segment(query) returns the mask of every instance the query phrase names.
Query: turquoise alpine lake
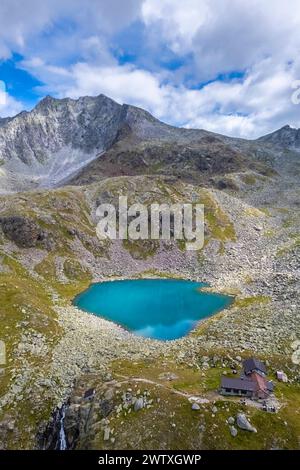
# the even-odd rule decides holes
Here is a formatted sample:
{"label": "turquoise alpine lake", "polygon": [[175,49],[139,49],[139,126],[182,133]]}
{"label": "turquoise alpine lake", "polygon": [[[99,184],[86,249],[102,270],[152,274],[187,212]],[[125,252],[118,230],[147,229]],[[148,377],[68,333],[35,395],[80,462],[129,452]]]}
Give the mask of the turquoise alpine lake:
{"label": "turquoise alpine lake", "polygon": [[185,335],[195,327],[200,320],[204,319],[229,306],[232,301],[232,297],[215,293],[201,291],[201,288],[208,284],[185,280],[161,279],[142,279],[140,280],[129,280],[111,281],[92,284],[88,289],[77,296],[74,300],[74,305],[83,310],[94,314],[108,320],[112,321],[138,335],[159,340],[174,340]]}

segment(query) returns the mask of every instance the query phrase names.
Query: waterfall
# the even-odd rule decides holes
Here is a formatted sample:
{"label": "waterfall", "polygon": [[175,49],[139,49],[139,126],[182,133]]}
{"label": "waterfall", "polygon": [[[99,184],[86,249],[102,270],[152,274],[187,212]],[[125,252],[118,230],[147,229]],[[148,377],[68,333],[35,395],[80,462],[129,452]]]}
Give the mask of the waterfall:
{"label": "waterfall", "polygon": [[67,443],[65,431],[64,427],[65,411],[65,405],[63,405],[60,411],[59,428],[59,430],[57,442],[56,448],[57,446],[57,450],[67,450]]}

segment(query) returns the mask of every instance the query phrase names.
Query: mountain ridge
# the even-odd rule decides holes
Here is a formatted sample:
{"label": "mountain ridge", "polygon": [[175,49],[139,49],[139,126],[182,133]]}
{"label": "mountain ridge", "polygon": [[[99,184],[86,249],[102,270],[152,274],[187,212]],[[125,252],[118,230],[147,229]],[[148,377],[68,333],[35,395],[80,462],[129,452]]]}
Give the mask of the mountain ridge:
{"label": "mountain ridge", "polygon": [[[209,166],[209,173],[225,173],[228,165],[229,172],[253,170],[263,174],[267,171],[260,168],[264,161],[255,164],[256,156],[263,153],[265,144],[284,147],[289,146],[297,150],[300,145],[300,131],[285,127],[273,133],[255,140],[239,139],[210,132],[203,129],[192,129],[180,128],[161,122],[144,109],[126,104],[120,104],[102,94],[95,97],[86,96],[76,99],[66,98],[60,99],[49,96],[44,97],[30,112],[24,111],[11,118],[0,118],[0,192],[14,192],[46,187],[50,188],[73,180],[75,174],[89,172],[90,167],[101,155],[109,153],[109,166],[113,164],[112,175],[121,174],[131,174],[131,168],[126,172],[123,167],[133,166],[136,171],[136,161],[130,162],[129,155],[138,156],[137,161],[142,162],[145,154],[162,152],[162,162],[156,154],[148,166],[161,166],[164,173],[177,166],[179,172],[187,173],[187,179],[201,178]],[[119,159],[120,150],[125,156],[125,163]],[[101,178],[101,161],[97,170]],[[186,165],[191,165],[191,171],[186,171]],[[110,176],[104,167],[105,176]]]}
{"label": "mountain ridge", "polygon": [[273,132],[259,138],[258,141],[267,142],[282,146],[300,148],[300,129],[294,128],[293,129],[290,125],[286,125],[281,128]]}

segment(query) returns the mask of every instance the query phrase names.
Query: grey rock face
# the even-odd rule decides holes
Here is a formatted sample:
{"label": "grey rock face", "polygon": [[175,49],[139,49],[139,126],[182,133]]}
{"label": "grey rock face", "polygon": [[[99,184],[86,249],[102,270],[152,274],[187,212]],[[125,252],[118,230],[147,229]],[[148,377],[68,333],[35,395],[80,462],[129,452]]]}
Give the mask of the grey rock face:
{"label": "grey rock face", "polygon": [[20,216],[10,216],[6,217],[0,217],[0,227],[2,227],[3,232],[6,237],[10,240],[15,242],[19,247],[25,248],[29,248],[38,246],[42,246],[48,249],[51,249],[53,242],[49,233],[43,230],[32,220],[28,218]]}
{"label": "grey rock face", "polygon": [[296,129],[287,125],[272,133],[262,137],[257,140],[269,143],[279,146],[289,148],[296,148],[300,149],[300,129]]}
{"label": "grey rock face", "polygon": [[6,118],[0,118],[0,127],[1,127],[8,123],[12,118],[8,117]]}
{"label": "grey rock face", "polygon": [[117,135],[122,112],[122,106],[102,95],[94,98],[85,97],[77,100],[66,99],[60,100],[49,97],[44,98],[31,112],[24,112],[0,124],[0,159],[2,163],[0,177],[2,192],[23,189],[31,187],[42,186],[50,187],[77,170],[111,146]]}
{"label": "grey rock face", "polygon": [[236,437],[238,433],[237,429],[233,426],[230,427],[230,432],[232,437]]}

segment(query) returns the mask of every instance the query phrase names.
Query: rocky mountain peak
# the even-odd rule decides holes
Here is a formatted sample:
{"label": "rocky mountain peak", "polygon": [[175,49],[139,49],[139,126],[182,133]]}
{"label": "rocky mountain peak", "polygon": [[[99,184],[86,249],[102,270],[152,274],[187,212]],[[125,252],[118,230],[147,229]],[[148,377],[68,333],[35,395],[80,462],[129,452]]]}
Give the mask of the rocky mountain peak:
{"label": "rocky mountain peak", "polygon": [[286,125],[281,128],[257,140],[261,141],[271,143],[277,146],[279,146],[296,149],[300,148],[300,129],[293,128],[289,125]]}
{"label": "rocky mountain peak", "polygon": [[68,98],[59,99],[48,96],[41,100],[31,112],[24,112],[9,120],[1,121],[0,126],[0,156],[2,163],[2,171],[0,175],[0,188],[2,192],[33,188],[39,186],[53,186],[86,164],[111,146],[116,138],[120,125],[122,106],[103,95],[95,97],[83,97],[76,100]]}
{"label": "rocky mountain peak", "polygon": [[36,107],[42,107],[52,105],[50,104],[56,101],[60,101],[59,100],[49,95],[46,95],[45,97],[40,100]]}

